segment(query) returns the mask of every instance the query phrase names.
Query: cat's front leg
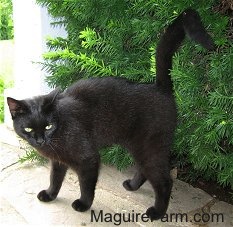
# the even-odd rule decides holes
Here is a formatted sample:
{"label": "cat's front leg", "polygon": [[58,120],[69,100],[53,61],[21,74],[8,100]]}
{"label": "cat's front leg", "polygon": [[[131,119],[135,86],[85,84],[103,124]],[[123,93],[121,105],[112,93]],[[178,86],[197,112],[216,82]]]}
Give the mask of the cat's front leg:
{"label": "cat's front leg", "polygon": [[80,212],[83,212],[87,210],[91,207],[92,204],[94,199],[95,187],[97,182],[98,176],[99,167],[99,163],[95,162],[97,163],[89,163],[83,164],[81,168],[79,167],[77,171],[78,176],[79,180],[81,195],[81,197],[73,202],[72,205],[73,209]]}
{"label": "cat's front leg", "polygon": [[48,189],[46,190],[42,190],[37,196],[37,197],[40,201],[47,202],[54,200],[57,196],[59,192],[62,185],[62,183],[66,174],[67,168],[68,167],[56,161],[52,161],[51,165],[50,180],[50,185]]}

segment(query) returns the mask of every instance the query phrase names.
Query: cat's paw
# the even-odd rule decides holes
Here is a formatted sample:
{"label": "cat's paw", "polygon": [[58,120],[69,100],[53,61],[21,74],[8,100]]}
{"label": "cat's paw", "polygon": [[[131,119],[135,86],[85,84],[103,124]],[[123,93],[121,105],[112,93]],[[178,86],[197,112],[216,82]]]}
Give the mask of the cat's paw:
{"label": "cat's paw", "polygon": [[157,220],[163,218],[165,214],[164,212],[158,211],[154,208],[156,207],[151,207],[147,209],[146,213],[148,217],[149,217],[151,221]]}
{"label": "cat's paw", "polygon": [[72,205],[73,209],[80,212],[83,212],[89,209],[90,207],[91,206],[87,205],[78,199],[76,200],[72,203]]}
{"label": "cat's paw", "polygon": [[131,181],[129,178],[127,181],[126,179],[123,183],[123,186],[126,190],[131,191],[135,191],[138,189],[133,188],[130,183]]}
{"label": "cat's paw", "polygon": [[50,195],[45,191],[47,190],[42,190],[37,196],[38,199],[43,202],[49,202],[55,199],[57,197],[55,196]]}

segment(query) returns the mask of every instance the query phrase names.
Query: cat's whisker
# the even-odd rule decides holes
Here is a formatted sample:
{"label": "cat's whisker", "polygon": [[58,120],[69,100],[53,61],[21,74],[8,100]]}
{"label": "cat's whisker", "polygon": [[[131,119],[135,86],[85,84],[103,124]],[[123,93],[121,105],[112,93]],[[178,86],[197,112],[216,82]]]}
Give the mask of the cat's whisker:
{"label": "cat's whisker", "polygon": [[57,143],[54,141],[55,142],[51,142],[51,145],[61,153],[63,153],[64,146],[63,148],[62,144],[58,143]]}
{"label": "cat's whisker", "polygon": [[62,140],[60,139],[51,139],[51,142],[60,142]]}
{"label": "cat's whisker", "polygon": [[60,145],[55,143],[52,143],[52,146],[55,146],[53,147],[57,149],[61,152],[63,149],[64,148]]}
{"label": "cat's whisker", "polygon": [[61,162],[60,156],[58,154],[56,150],[56,147],[55,149],[51,143],[50,142],[49,146],[55,153],[57,157],[59,162]]}
{"label": "cat's whisker", "polygon": [[56,143],[60,143],[62,140],[62,138],[51,138],[50,141],[51,143],[55,142]]}

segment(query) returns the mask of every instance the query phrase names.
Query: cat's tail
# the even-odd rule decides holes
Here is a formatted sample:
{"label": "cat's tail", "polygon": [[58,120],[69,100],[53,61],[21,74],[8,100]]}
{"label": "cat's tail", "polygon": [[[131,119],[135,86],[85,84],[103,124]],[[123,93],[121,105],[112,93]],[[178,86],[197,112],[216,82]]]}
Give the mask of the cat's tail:
{"label": "cat's tail", "polygon": [[176,18],[171,25],[167,28],[165,32],[162,36],[157,47],[156,54],[156,85],[166,93],[173,93],[173,87],[171,78],[170,73],[171,68],[172,70],[172,57],[179,47],[184,39],[186,34],[193,40],[201,45],[205,48],[209,50],[214,50],[215,46],[212,39],[205,29],[202,23],[199,14],[195,10],[191,9],[187,9]]}

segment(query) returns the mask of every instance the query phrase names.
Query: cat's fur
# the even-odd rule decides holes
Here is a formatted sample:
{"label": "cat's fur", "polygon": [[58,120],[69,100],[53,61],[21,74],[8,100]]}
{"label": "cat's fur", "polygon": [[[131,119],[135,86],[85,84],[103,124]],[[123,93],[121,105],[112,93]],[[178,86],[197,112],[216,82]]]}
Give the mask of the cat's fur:
{"label": "cat's fur", "polygon": [[178,49],[186,34],[206,48],[210,50],[214,49],[213,42],[205,30],[196,11],[189,9],[181,14],[166,30],[157,47],[156,68],[157,72],[156,83],[152,84],[143,84],[131,82],[121,78],[97,78],[81,80],[69,87],[63,92],[57,89],[47,95],[24,100],[16,100],[8,97],[8,104],[13,120],[16,133],[27,141],[43,155],[52,161],[49,189],[41,191],[38,195],[38,199],[45,202],[53,200],[57,197],[68,167],[76,171],[79,179],[81,193],[81,197],[73,202],[72,207],[78,211],[85,211],[91,207],[94,197],[94,193],[97,180],[100,161],[99,149],[114,144],[119,144],[127,149],[132,155],[138,168],[133,179],[124,181],[123,186],[128,190],[135,191],[147,180],[152,184],[156,197],[155,204],[146,211],[147,215],[153,220],[159,219],[166,213],[172,188],[172,181],[170,173],[169,157],[177,121],[177,113],[170,74],[173,53]]}

